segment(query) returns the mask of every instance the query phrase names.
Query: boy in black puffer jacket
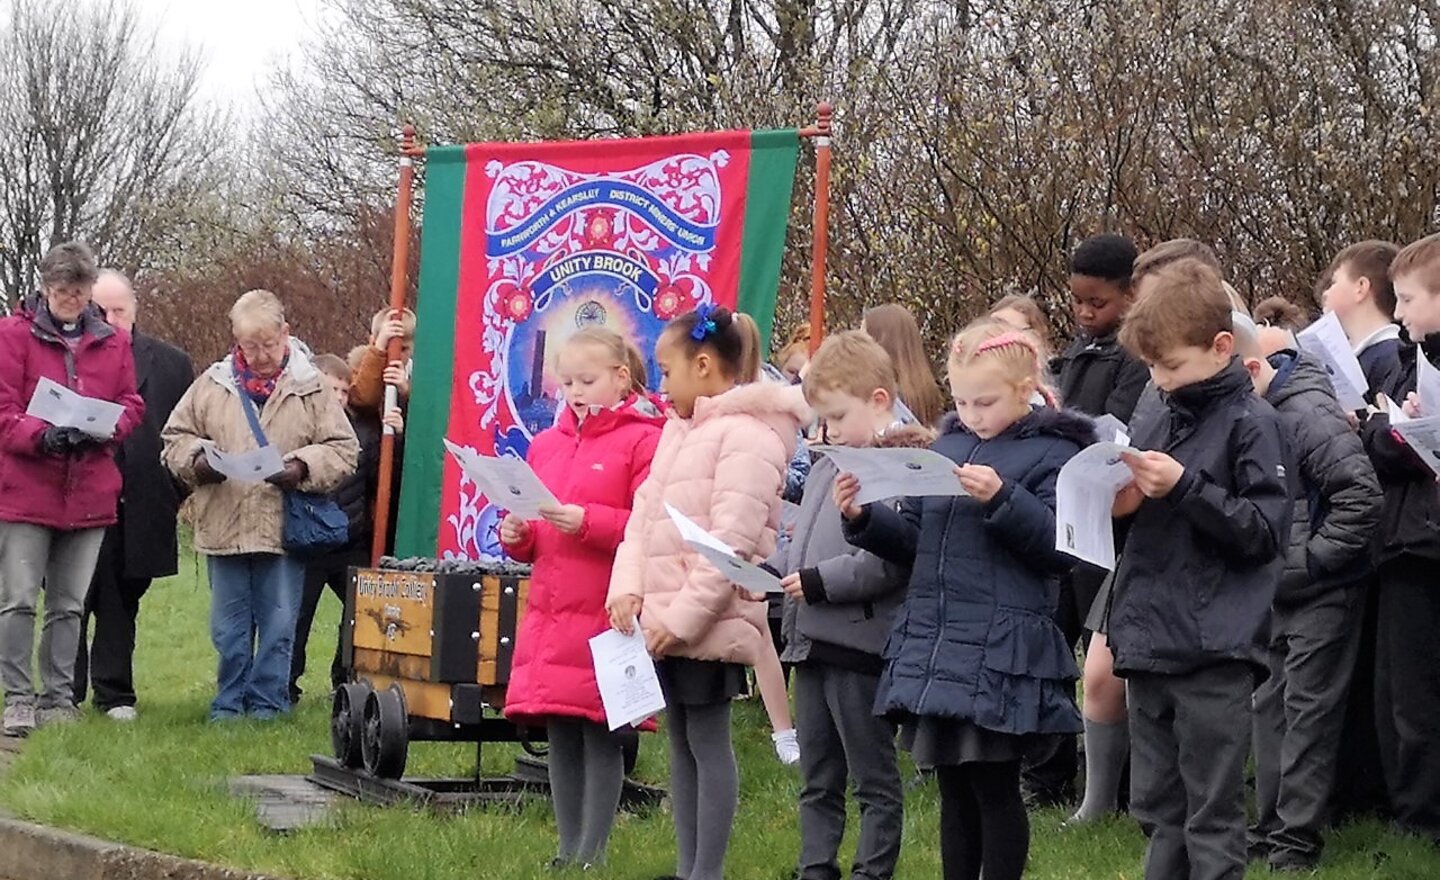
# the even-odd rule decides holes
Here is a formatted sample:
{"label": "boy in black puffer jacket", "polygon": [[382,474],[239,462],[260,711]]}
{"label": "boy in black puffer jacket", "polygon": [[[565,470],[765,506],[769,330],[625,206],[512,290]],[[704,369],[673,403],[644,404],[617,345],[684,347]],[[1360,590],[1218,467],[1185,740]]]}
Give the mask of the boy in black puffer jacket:
{"label": "boy in black puffer jacket", "polygon": [[[378,492],[379,465],[382,423],[358,412],[347,404],[352,374],[346,363],[335,355],[324,354],[314,357],[313,363],[325,376],[333,393],[345,409],[360,446],[356,470],[337,489],[332,496],[349,519],[349,541],[344,547],[307,561],[301,605],[293,647],[289,688],[291,702],[297,704],[302,694],[298,681],[305,670],[308,640],[316,610],[327,585],[344,606],[349,567],[364,567],[370,564],[373,523],[372,513]],[[345,674],[338,637],[330,672],[332,687],[343,683]],[[386,416],[384,423],[394,428],[397,438],[403,431],[403,418],[398,408]],[[400,458],[397,442],[396,461]]]}
{"label": "boy in black puffer jacket", "polygon": [[1233,352],[1231,303],[1215,270],[1195,259],[1182,259],[1147,276],[1121,331],[1121,343],[1148,363],[1156,386],[1165,393],[1163,412],[1137,429],[1131,443],[1145,452],[1124,455],[1135,481],[1120,491],[1115,502],[1116,518],[1131,517],[1131,529],[1116,575],[1108,630],[1115,671],[1128,683],[1132,773],[1131,809],[1148,837],[1144,876],[1149,880],[1240,880],[1246,865],[1244,768],[1249,750],[1252,691],[1267,674],[1269,615],[1290,524],[1291,503],[1286,482],[1285,449],[1278,414],[1254,393],[1249,375]]}
{"label": "boy in black puffer jacket", "polygon": [[1254,693],[1254,743],[1258,816],[1250,837],[1251,857],[1267,857],[1274,870],[1313,870],[1319,862],[1345,715],[1347,696],[1359,641],[1365,586],[1371,568],[1370,543],[1380,520],[1382,497],[1375,471],[1339,405],[1323,365],[1309,355],[1286,349],[1262,358],[1258,329],[1238,311],[1232,317],[1237,345],[1257,392],[1278,411],[1295,466],[1288,473],[1295,506],[1288,548],[1273,607],[1269,677]]}
{"label": "boy in black puffer jacket", "polygon": [[[1375,688],[1376,716],[1385,781],[1395,822],[1400,828],[1440,843],[1440,674],[1440,592],[1435,581],[1440,556],[1440,495],[1435,474],[1392,429],[1388,413],[1373,414],[1363,426],[1362,437],[1385,492],[1385,507],[1378,539],[1378,592]],[[1403,248],[1390,267],[1397,298],[1396,316],[1413,342],[1402,343],[1399,369],[1385,395],[1398,405],[1403,402],[1412,415],[1433,416],[1434,400],[1416,404],[1418,358],[1440,366],[1440,235],[1433,235]]]}

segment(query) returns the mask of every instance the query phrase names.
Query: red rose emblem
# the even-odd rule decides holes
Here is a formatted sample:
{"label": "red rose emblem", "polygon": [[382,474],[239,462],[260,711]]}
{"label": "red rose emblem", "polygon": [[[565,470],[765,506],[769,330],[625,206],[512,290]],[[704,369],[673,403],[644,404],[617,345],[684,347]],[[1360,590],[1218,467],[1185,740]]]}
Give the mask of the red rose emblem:
{"label": "red rose emblem", "polygon": [[533,296],[528,288],[519,288],[504,297],[502,303],[503,313],[513,321],[517,323],[522,322],[528,318],[533,312]]}
{"label": "red rose emblem", "polygon": [[688,297],[680,287],[672,283],[665,285],[659,289],[655,297],[653,309],[655,316],[667,322],[685,311],[685,307]]}

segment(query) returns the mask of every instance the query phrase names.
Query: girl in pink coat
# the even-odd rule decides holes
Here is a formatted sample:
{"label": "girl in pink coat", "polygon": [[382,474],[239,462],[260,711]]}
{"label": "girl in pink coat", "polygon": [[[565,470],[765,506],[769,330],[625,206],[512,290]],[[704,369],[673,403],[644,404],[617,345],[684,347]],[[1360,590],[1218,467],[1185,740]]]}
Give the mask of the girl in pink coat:
{"label": "girl in pink coat", "polygon": [[557,366],[566,404],[555,426],[535,437],[526,459],[562,505],[543,512],[543,520],[528,522],[509,514],[501,523],[501,539],[511,557],[534,565],[525,613],[517,639],[505,709],[507,717],[523,724],[546,727],[550,744],[549,777],[559,839],[558,854],[551,867],[596,864],[602,859],[618,807],[624,777],[622,739],[608,730],[587,642],[608,627],[605,597],[615,553],[629,520],[631,500],[648,473],[664,420],[658,408],[644,395],[646,376],[639,352],[614,331],[593,326],[572,334],[560,352]]}
{"label": "girl in pink coat", "polygon": [[770,642],[766,604],[738,591],[722,573],[685,546],[665,509],[668,503],[747,559],[764,560],[774,550],[784,476],[807,408],[798,388],[754,381],[759,371],[759,333],[750,317],[704,306],[671,322],[659,338],[655,352],[674,416],[667,422],[647,480],[640,487],[612,575],[608,603],[612,625],[629,634],[638,622],[656,663],[668,708],[671,802],[678,843],[678,877],[684,880],[720,880],[738,799],[738,773],[730,737],[730,700],[744,688],[744,665],[755,665]]}

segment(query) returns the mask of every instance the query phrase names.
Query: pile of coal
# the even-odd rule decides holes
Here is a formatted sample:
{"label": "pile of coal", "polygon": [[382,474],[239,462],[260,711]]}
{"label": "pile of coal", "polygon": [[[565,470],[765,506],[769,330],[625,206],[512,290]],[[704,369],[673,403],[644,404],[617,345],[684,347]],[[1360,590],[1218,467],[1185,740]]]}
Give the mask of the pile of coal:
{"label": "pile of coal", "polygon": [[509,562],[486,562],[458,559],[437,559],[429,557],[414,557],[398,558],[386,556],[380,559],[379,568],[385,570],[474,576],[527,577],[531,576],[532,566]]}

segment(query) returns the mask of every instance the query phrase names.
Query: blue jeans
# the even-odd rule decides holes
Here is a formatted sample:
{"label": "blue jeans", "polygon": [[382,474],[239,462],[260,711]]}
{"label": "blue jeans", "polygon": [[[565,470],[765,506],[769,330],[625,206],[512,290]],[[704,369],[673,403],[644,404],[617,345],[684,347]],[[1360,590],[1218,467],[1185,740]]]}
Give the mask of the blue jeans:
{"label": "blue jeans", "polygon": [[294,634],[300,605],[304,574],[304,564],[287,556],[267,554],[206,557],[212,594],[210,622],[212,642],[219,656],[218,673],[218,693],[211,707],[210,720],[234,718],[247,714],[260,718],[271,718],[290,709],[288,685]]}

